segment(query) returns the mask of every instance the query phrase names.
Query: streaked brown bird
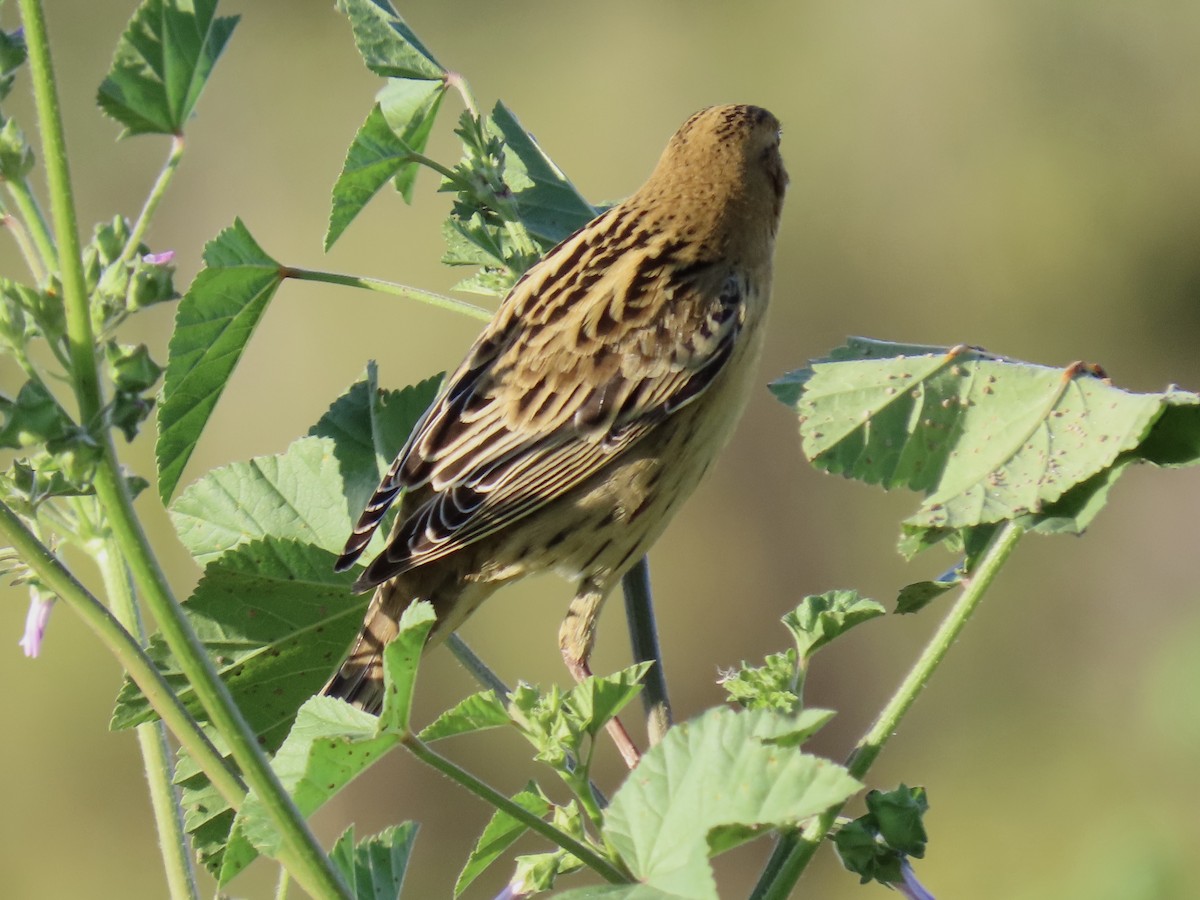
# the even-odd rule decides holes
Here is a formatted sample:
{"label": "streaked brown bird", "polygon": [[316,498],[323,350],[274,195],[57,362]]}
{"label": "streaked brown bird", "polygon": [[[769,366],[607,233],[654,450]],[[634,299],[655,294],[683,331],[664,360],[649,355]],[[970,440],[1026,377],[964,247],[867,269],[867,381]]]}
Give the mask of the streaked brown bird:
{"label": "streaked brown bird", "polygon": [[579,582],[558,637],[562,655],[576,679],[587,677],[597,615],[606,596],[661,533],[728,439],[747,398],[759,357],[771,284],[773,248],[788,178],[779,152],[780,126],[773,114],[750,105],[705,108],[688,119],[671,138],[651,176],[637,192],[560,243],[518,281],[408,439],[368,504],[337,565],[343,571],[358,559],[393,501],[401,503],[386,548],[357,579],[355,590],[375,589],[361,634],[324,692],[376,713],[383,703],[382,649],[396,635],[399,616],[416,599],[431,601],[438,617],[430,645],[446,637],[501,585],[550,568]]}

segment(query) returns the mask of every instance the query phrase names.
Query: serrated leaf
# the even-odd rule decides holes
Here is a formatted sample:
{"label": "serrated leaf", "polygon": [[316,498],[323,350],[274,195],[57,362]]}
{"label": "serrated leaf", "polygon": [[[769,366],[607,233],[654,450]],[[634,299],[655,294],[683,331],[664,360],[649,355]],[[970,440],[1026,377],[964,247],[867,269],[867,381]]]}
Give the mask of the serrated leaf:
{"label": "serrated leaf", "polygon": [[752,667],[743,662],[738,670],[723,674],[719,682],[730,700],[747,709],[768,709],[783,713],[794,713],[802,707],[799,691],[801,681],[797,665],[799,658],[796,649],[790,649],[785,652],[767,655],[763,666]]}
{"label": "serrated leaf", "polygon": [[428,742],[510,724],[510,719],[503,703],[492,691],[483,691],[469,696],[441,715],[420,732],[419,736],[421,740]]}
{"label": "serrated leaf", "polygon": [[[1192,465],[1200,452],[1200,415],[1193,413],[1200,396],[1176,390],[1158,394],[1134,394],[1114,387],[1095,367],[1079,364],[1058,370],[994,356],[972,348],[905,347],[856,338],[827,358],[772,385],[776,395],[799,412],[804,450],[818,467],[889,488],[904,487],[927,494],[921,509],[906,521],[906,546],[918,550],[948,533],[1017,518],[1027,528],[1070,531],[1085,526],[1100,508],[1114,476],[1106,473],[1133,460]],[[1070,508],[1053,510],[1060,499]],[[1041,520],[1044,512],[1057,521]]]}
{"label": "serrated leaf", "polygon": [[445,89],[443,82],[405,80],[392,82],[380,98],[389,106],[375,105],[358,131],[349,149],[340,175],[333,189],[329,224],[324,242],[327,251],[372,197],[390,180],[394,179],[406,201],[410,201],[418,165],[412,154],[423,152]]}
{"label": "serrated leaf", "polygon": [[604,833],[636,878],[645,884],[693,900],[716,900],[716,886],[708,860],[711,834],[717,830],[731,828],[761,830],[791,826],[845,800],[862,787],[841,766],[772,742],[795,731],[796,719],[765,711],[739,711],[718,707],[689,722],[673,727],[659,744],[647,751],[636,769],[616,793],[606,813]]}
{"label": "serrated leaf", "polygon": [[[390,128],[408,148],[418,153],[424,153],[447,88],[446,82],[431,82],[413,79],[391,79],[377,95],[379,105]],[[401,168],[394,179],[394,185],[407,203],[412,203],[412,195],[419,164],[414,162]]]}
{"label": "serrated leaf", "polygon": [[413,693],[415,689],[418,666],[429,634],[436,622],[437,617],[432,605],[426,601],[417,601],[409,605],[400,616],[397,636],[388,643],[383,652],[383,665],[385,676],[385,693],[379,720],[379,730],[400,734],[409,734]]}
{"label": "serrated leaf", "polygon": [[[496,810],[481,834],[455,884],[454,894],[456,898],[528,830],[528,826],[501,810]],[[540,818],[544,818],[553,807],[536,784],[531,781],[524,790],[517,793],[511,798],[513,802]]]}
{"label": "serrated leaf", "polygon": [[[302,703],[322,686],[359,629],[368,598],[351,594],[352,573],[333,572],[334,553],[272,537],[239,546],[209,564],[183,612],[252,728],[268,751],[278,747]],[[147,651],[189,710],[203,719],[202,708],[162,637],[155,634]],[[127,680],[119,694],[111,728],[127,728],[153,717],[149,705],[136,686]]]}
{"label": "serrated leaf", "polygon": [[[322,696],[312,697],[300,709],[293,725],[271,764],[303,815],[311,814],[407,735],[417,666],[427,635],[437,617],[427,601],[411,604],[401,617],[398,634],[383,651],[385,690],[382,714],[377,718],[336,699]],[[230,839],[231,846],[241,835],[261,854],[276,855],[281,838],[275,823],[255,794],[250,794],[235,820]],[[219,878],[222,885],[235,875],[227,855]]]}
{"label": "serrated leaf", "polygon": [[[399,735],[377,731],[377,718],[337,699],[320,696],[309,699],[301,708],[290,733],[272,760],[272,767],[302,814],[308,816],[400,741]],[[230,837],[244,836],[258,853],[272,856],[278,853],[282,837],[273,819],[258,796],[251,791],[235,820]],[[245,860],[232,860],[227,853],[221,869],[219,883],[225,885],[244,868]]]}
{"label": "serrated leaf", "polygon": [[806,596],[797,607],[781,619],[793,636],[802,660],[808,660],[819,649],[840,635],[861,623],[885,614],[886,610],[877,601],[861,597],[855,590],[835,590],[819,595]]}
{"label": "serrated leaf", "polygon": [[399,390],[379,389],[375,363],[368,363],[365,379],[356,383],[334,402],[318,422],[309,431],[309,436],[326,437],[334,442],[333,452],[341,474],[342,487],[350,517],[356,519],[418,421],[438,393],[443,378],[440,374]]}
{"label": "serrated leaf", "polygon": [[497,102],[491,114],[490,124],[504,139],[507,152],[505,158],[505,181],[513,192],[522,224],[548,248],[556,244],[596,216],[597,210],[585,199],[503,103]]}
{"label": "serrated leaf", "polygon": [[608,676],[590,676],[566,694],[565,702],[574,715],[579,728],[593,737],[601,731],[609,720],[642,691],[641,679],[653,664],[649,662],[641,662]]}
{"label": "serrated leaf", "polygon": [[215,18],[216,0],[183,0],[176,2],[161,0],[143,0],[118,44],[111,67],[98,92],[97,101],[104,112],[125,126],[124,134],[132,135],[150,133],[176,135],[182,132],[239,17]]}
{"label": "serrated leaf", "polygon": [[347,15],[351,25],[355,44],[368,69],[384,77],[436,80],[444,79],[446,73],[387,0],[337,0],[337,8]]}
{"label": "serrated leaf", "polygon": [[187,462],[246,345],[282,279],[279,265],[256,244],[240,219],[204,247],[204,268],[197,276],[179,304],[174,330],[169,346],[167,366],[158,417],[159,434],[156,449],[160,496],[165,504],[170,500]]}
{"label": "serrated leaf", "polygon": [[342,490],[335,444],[329,438],[305,437],[294,441],[285,453],[234,463],[211,471],[184,490],[170,509],[171,519],[182,542],[200,564],[206,564],[246,542],[267,537],[290,539],[335,553],[339,552],[354,524]]}
{"label": "serrated leaf", "polygon": [[350,826],[336,842],[331,855],[356,900],[399,900],[409,860],[419,826],[411,821],[384,829],[377,835],[365,839],[356,846],[354,836],[354,825]]}

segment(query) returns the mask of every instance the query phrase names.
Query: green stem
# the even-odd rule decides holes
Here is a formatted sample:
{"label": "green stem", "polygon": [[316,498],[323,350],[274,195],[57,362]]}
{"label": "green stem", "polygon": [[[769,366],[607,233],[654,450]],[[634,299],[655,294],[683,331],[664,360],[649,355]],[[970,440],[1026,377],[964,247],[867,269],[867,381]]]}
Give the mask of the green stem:
{"label": "green stem", "polygon": [[672,715],[653,606],[648,558],[644,557],[623,577],[622,583],[634,662],[651,662],[652,666],[644,677],[642,698],[647,717],[648,736],[651,745],[657,744],[672,724]]}
{"label": "green stem", "polygon": [[43,213],[32,192],[27,179],[22,179],[5,183],[38,253],[41,267],[46,272],[57,271],[57,252],[50,230]]}
{"label": "green stem", "polygon": [[430,157],[419,152],[410,150],[406,156],[409,161],[418,163],[438,173],[445,179],[455,185],[461,190],[469,190],[470,186],[459,173]]}
{"label": "green stem", "polygon": [[[183,812],[172,779],[172,770],[164,723],[160,721],[137,725],[136,734],[143,759],[171,900],[199,900],[199,893],[184,824]],[[112,610],[125,629],[141,643],[145,642],[145,635],[134,597],[128,573],[121,561],[119,552],[107,541],[90,544],[89,548],[100,569]]]}
{"label": "green stem", "polygon": [[[1021,527],[1009,520],[995,535],[986,553],[964,585],[963,591],[903,681],[849,757],[847,767],[851,776],[861,780],[870,768],[905,714],[915,701],[962,631],[1023,533]],[[839,804],[812,820],[799,835],[792,833],[781,839],[751,896],[751,900],[785,900],[841,812],[845,804]]]}
{"label": "green stem", "polygon": [[417,758],[481,798],[494,807],[499,809],[576,857],[610,883],[619,884],[630,882],[630,877],[593,848],[562,832],[431,749],[414,735],[408,734],[400,742]]}
{"label": "green stem", "polygon": [[21,519],[4,503],[0,501],[0,534],[37,576],[39,581],[70,606],[110,650],[146,697],[150,704],[213,783],[223,798],[235,808],[240,806],[247,789],[216,750],[138,643],[102,603],[83,587],[48,548],[38,540]]}
{"label": "green stem", "polygon": [[447,646],[453,655],[484,688],[492,690],[501,701],[505,700],[511,691],[503,681],[466,643],[457,633],[452,633],[447,639]]}
{"label": "green stem", "polygon": [[293,267],[281,267],[280,277],[356,287],[388,294],[416,301],[486,321],[492,319],[493,313],[486,309],[464,301],[408,286],[376,279]]}
{"label": "green stem", "polygon": [[335,867],[322,850],[290,796],[285,792],[257,741],[202,648],[170,590],[145,537],[120,471],[110,429],[99,426],[103,407],[98,364],[83,273],[76,214],[68,168],[67,152],[44,15],[40,0],[19,0],[28,48],[31,73],[43,144],[43,155],[58,246],[73,380],[82,423],[91,429],[102,450],[94,482],[97,497],[110,520],[112,532],[143,599],[158,623],[169,648],[215,727],[222,733],[250,788],[256,792],[282,835],[279,857],[305,889],[316,898],[350,896]]}
{"label": "green stem", "polygon": [[39,0],[18,0],[26,37],[35,103],[41,128],[43,158],[60,258],[59,272],[62,280],[69,350],[81,422],[90,428],[98,420],[102,407],[100,385],[81,257],[81,251],[61,113],[52,67],[44,14]]}
{"label": "green stem", "polygon": [[299,884],[316,898],[350,897],[339,874],[307,826],[303,816],[278,779],[252,731],[221,680],[167,585],[136,517],[125,484],[112,465],[102,465],[95,475],[96,492],[144,600],[160,627],[162,635],[209,718],[228,743],[231,754],[250,788],[259,796],[282,838],[278,857]]}
{"label": "green stem", "polygon": [[141,211],[132,229],[128,240],[118,260],[118,264],[126,264],[133,258],[142,242],[153,216],[173,177],[182,159],[185,147],[183,135],[173,135],[167,159],[148,195]]}
{"label": "green stem", "polygon": [[445,76],[445,83],[456,90],[459,94],[465,106],[472,116],[479,118],[478,108],[472,92],[465,78],[458,72],[446,71]]}

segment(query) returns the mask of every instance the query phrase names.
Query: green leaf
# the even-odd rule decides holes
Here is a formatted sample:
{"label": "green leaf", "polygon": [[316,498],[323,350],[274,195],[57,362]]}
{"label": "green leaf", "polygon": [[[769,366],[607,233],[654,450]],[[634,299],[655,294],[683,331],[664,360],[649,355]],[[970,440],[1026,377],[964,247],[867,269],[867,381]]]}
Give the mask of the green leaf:
{"label": "green leaf", "polygon": [[793,635],[802,660],[807,661],[820,648],[855,626],[885,613],[884,607],[876,601],[862,597],[854,590],[835,590],[819,595],[806,596],[797,608],[783,617],[783,623]]}
{"label": "green leaf", "polygon": [[886,792],[875,790],[868,792],[865,799],[869,813],[873,816],[881,838],[891,847],[908,856],[919,858],[923,857],[928,838],[923,823],[923,817],[929,807],[926,791],[923,787],[910,788],[902,783],[896,790]]}
{"label": "green leaf", "polygon": [[[303,815],[310,815],[400,741],[399,735],[377,731],[377,718],[337,699],[319,696],[312,698],[302,706],[290,733],[272,760],[272,765],[281,782]],[[277,855],[282,837],[259,797],[251,792],[234,821],[231,841],[241,834],[260,854]],[[226,855],[218,882],[226,884],[246,865],[243,859],[232,860]]]}
{"label": "green leaf", "polygon": [[443,80],[446,73],[387,0],[337,0],[337,8],[347,15],[351,25],[355,44],[368,69],[385,77],[410,79]]}
{"label": "green leaf", "polygon": [[[455,884],[454,894],[456,898],[528,830],[528,826],[501,810],[497,810],[481,834]],[[511,798],[513,802],[541,819],[547,816],[552,806],[535,782],[531,781],[524,790],[520,791]]]}
{"label": "green leaf", "polygon": [[1182,467],[1200,464],[1200,395],[1171,389],[1164,396],[1167,405],[1161,416],[1154,424],[1139,450],[1139,455],[1148,462],[1161,467]]}
{"label": "green leaf", "polygon": [[762,667],[752,667],[743,662],[737,671],[726,674],[720,679],[720,683],[730,700],[747,709],[768,709],[783,713],[795,713],[800,709],[801,699],[798,692],[800,681],[797,664],[799,659],[796,650],[790,649],[785,652],[767,655]]}
{"label": "green leaf", "polygon": [[603,729],[608,721],[617,715],[630,701],[641,693],[642,687],[641,680],[653,663],[641,662],[608,676],[593,676],[576,685],[566,696],[565,702],[580,730],[594,737]]}
{"label": "green leaf", "polygon": [[[290,732],[271,762],[281,782],[305,817],[312,813],[407,735],[417,666],[427,636],[437,617],[428,602],[417,602],[406,609],[399,622],[399,632],[384,650],[385,695],[382,715],[377,718],[334,698],[314,696],[301,707]],[[275,855],[279,848],[280,833],[256,795],[250,794],[235,820],[229,843],[243,835],[260,854]],[[224,884],[237,873],[227,854],[222,866],[220,881]]]}
{"label": "green leaf", "polygon": [[144,0],[119,41],[109,73],[99,88],[97,102],[105,113],[125,126],[124,134],[131,135],[151,133],[173,135],[181,134],[239,17],[214,18],[217,0]]}
{"label": "green leaf", "polygon": [[268,304],[281,281],[280,265],[259,247],[239,219],[204,248],[205,268],[198,274],[179,305],[169,351],[161,405],[158,416],[159,434],[156,449],[160,498],[167,504],[201,433]]}
{"label": "green leaf", "polygon": [[35,161],[33,152],[15,119],[8,119],[0,130],[0,178],[6,181],[21,181],[32,169]]}
{"label": "green leaf", "polygon": [[867,813],[839,828],[832,839],[844,867],[860,876],[863,883],[873,880],[886,884],[896,884],[903,880],[907,856],[922,858],[927,840],[922,817],[929,807],[924,787],[909,788],[902,784],[895,790],[890,792],[870,791],[866,797]]}
{"label": "green leaf", "polygon": [[15,400],[0,395],[0,413],[3,417],[3,424],[0,428],[0,448],[16,449],[41,446],[64,441],[76,432],[76,427],[56,400],[40,381],[29,380],[22,386]]}
{"label": "green leaf", "polygon": [[510,718],[502,701],[491,691],[482,691],[465,698],[453,707],[439,715],[437,719],[420,732],[419,739],[428,742],[510,724]]}
{"label": "green leaf", "polygon": [[1038,530],[1073,531],[1087,525],[1101,506],[1118,470],[1133,460],[1185,466],[1200,459],[1200,416],[1195,411],[1199,396],[1174,389],[1161,394],[1135,394],[1115,388],[1095,367],[1080,363],[1061,370],[997,357],[972,348],[910,347],[856,339],[827,358],[777,381],[771,389],[799,413],[804,451],[818,467],[889,488],[906,487],[927,495],[919,511],[906,521],[905,545],[910,551],[929,545],[949,533],[1013,519]]}
{"label": "green leaf", "polygon": [[388,180],[394,179],[406,201],[410,203],[418,165],[412,154],[423,153],[445,90],[445,83],[413,80],[392,81],[382,94],[381,101],[387,106],[375,105],[358,132],[348,151],[342,171],[333,189],[329,224],[324,243],[327,251],[366,204]]}
{"label": "green leaf", "polygon": [[22,29],[7,33],[0,28],[0,102],[7,97],[15,80],[16,71],[23,65],[27,57],[27,50]]}
{"label": "green leaf", "polygon": [[[424,154],[447,86],[445,82],[431,82],[413,79],[391,79],[377,95],[379,105],[388,124],[395,135],[409,148],[417,153]],[[412,203],[412,195],[419,164],[415,162],[401,168],[394,181],[396,188],[402,195],[406,203]]]}
{"label": "green leaf", "polygon": [[[219,874],[224,855],[228,852],[247,856],[246,864],[254,858],[255,852],[244,839],[232,848],[227,847],[235,812],[188,755],[180,750],[174,779],[180,790],[180,803],[184,810],[184,828],[191,838],[193,848],[199,861],[214,877]],[[216,729],[206,723],[201,723],[201,727],[223,757],[230,759],[227,743]]]}
{"label": "green leaf", "polygon": [[516,201],[521,223],[548,248],[556,244],[596,216],[597,211],[581,194],[503,103],[497,102],[491,114],[490,126],[502,136],[506,146],[504,177]]}
{"label": "green leaf", "polygon": [[408,734],[411,728],[410,721],[413,693],[415,689],[418,666],[429,634],[436,622],[437,617],[432,605],[426,601],[419,601],[410,604],[400,616],[397,636],[384,647],[383,662],[385,677],[385,693],[378,729],[399,734]]}
{"label": "green leaf", "polygon": [[148,347],[144,344],[134,345],[122,345],[115,341],[109,341],[105,346],[105,357],[111,377],[117,390],[127,392],[143,392],[154,386],[164,371],[150,356]]}
{"label": "green leaf", "polygon": [[238,462],[213,470],[185,489],[169,510],[181,541],[202,565],[249,541],[269,537],[290,539],[335,553],[340,551],[354,524],[342,488],[334,441],[327,438],[307,437],[295,440],[285,453]]}
{"label": "green leaf", "polygon": [[[209,564],[183,612],[264,748],[278,748],[300,707],[329,677],[360,627],[368,598],[351,594],[352,573],[334,573],[335,554],[273,537],[241,545]],[[147,651],[191,712],[203,718],[202,708],[161,635],[154,635]],[[128,679],[119,694],[111,728],[126,728],[150,719],[154,714],[138,688]]]}
{"label": "green leaf", "polygon": [[438,393],[443,378],[440,374],[400,390],[379,389],[375,364],[369,362],[364,380],[358,382],[339,398],[310,430],[308,435],[330,438],[334,443],[333,453],[337,461],[349,515],[355,521],[416,424]]}
{"label": "green leaf", "polygon": [[171,508],[171,517],[183,544],[203,564],[247,541],[269,536],[289,538],[339,553],[357,518],[395,454],[438,391],[440,375],[399,391],[380,391],[372,365],[365,380],[355,384],[331,406],[306,437],[296,440],[284,453],[232,464],[213,470],[185,489]]}
{"label": "green leaf", "polygon": [[898,594],[897,601],[896,614],[909,614],[918,612],[938,597],[951,590],[961,583],[961,576],[949,579],[917,582],[904,586]]}
{"label": "green leaf", "polygon": [[350,826],[336,842],[331,855],[356,900],[399,900],[410,856],[419,826],[413,822],[406,822],[399,825],[388,827],[377,835],[365,839],[356,846],[354,836],[354,825]]}
{"label": "green leaf", "polygon": [[846,799],[862,787],[842,767],[774,742],[796,732],[797,720],[766,711],[739,711],[719,707],[670,730],[661,742],[646,753],[636,771],[615,794],[606,814],[604,834],[637,879],[650,886],[693,900],[711,900],[718,895],[708,860],[715,831],[719,850],[729,845],[731,833],[742,837],[774,828],[789,827]]}

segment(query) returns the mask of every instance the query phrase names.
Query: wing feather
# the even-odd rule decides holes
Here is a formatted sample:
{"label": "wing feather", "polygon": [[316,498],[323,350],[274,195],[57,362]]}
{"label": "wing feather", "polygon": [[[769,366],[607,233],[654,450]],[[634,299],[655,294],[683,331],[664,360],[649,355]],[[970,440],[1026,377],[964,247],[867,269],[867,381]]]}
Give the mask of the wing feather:
{"label": "wing feather", "polygon": [[[360,577],[357,587],[363,590],[503,530],[574,490],[630,452],[657,425],[702,395],[728,362],[744,317],[744,282],[724,264],[671,265],[673,248],[656,247],[642,234],[626,229],[640,253],[626,248],[618,260],[636,267],[624,270],[611,258],[593,259],[586,227],[526,274],[413,431],[364,512],[338,564],[347,569],[366,546],[388,507],[405,490],[424,500],[396,524],[388,546]],[[555,260],[564,254],[574,263],[604,268],[598,279],[561,271]]]}

